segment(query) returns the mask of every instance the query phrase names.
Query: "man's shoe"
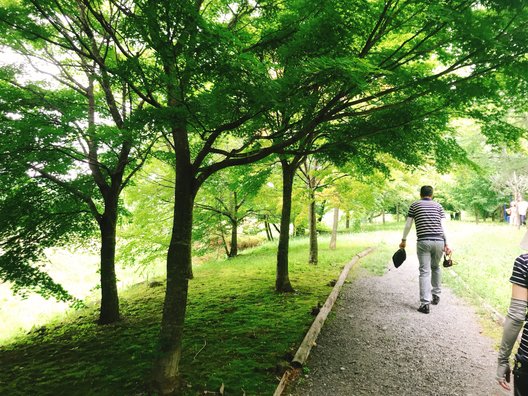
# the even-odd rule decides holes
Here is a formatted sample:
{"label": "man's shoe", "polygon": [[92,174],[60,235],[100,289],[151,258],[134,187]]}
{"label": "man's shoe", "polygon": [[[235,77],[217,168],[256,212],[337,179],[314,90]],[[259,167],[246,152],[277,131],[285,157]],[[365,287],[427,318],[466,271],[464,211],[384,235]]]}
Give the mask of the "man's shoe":
{"label": "man's shoe", "polygon": [[434,305],[438,305],[438,304],[440,300],[440,296],[436,295],[433,294],[432,303]]}
{"label": "man's shoe", "polygon": [[418,311],[425,314],[429,314],[430,313],[430,309],[429,304],[423,304],[425,305],[421,305],[418,309]]}

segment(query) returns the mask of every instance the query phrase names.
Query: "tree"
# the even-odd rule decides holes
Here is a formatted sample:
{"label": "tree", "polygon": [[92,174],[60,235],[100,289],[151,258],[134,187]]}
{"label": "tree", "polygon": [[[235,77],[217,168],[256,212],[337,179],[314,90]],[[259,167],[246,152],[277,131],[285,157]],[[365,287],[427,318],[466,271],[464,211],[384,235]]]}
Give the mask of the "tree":
{"label": "tree", "polygon": [[282,198],[281,213],[280,230],[277,254],[277,266],[275,288],[276,292],[293,292],[294,290],[291,284],[289,277],[288,255],[289,247],[290,229],[292,206],[292,199],[294,179],[296,170],[304,157],[303,155],[296,155],[289,161],[286,156],[281,156],[280,159],[282,174]]}
{"label": "tree", "polygon": [[[362,176],[359,180],[350,175],[349,177],[338,180],[332,188],[335,192],[334,198],[338,201],[339,206],[345,213],[345,228],[350,230],[350,219],[357,225],[374,208],[375,196],[375,192],[367,176]],[[351,171],[353,175],[357,176],[357,172]],[[348,173],[352,169],[343,169]]]}
{"label": "tree", "polygon": [[344,205],[343,198],[339,192],[340,185],[347,184],[346,182],[341,184],[340,181],[345,180],[347,175],[343,175],[343,177],[335,180],[330,187],[326,188],[323,194],[330,204],[333,209],[332,212],[332,223],[331,236],[329,244],[329,248],[332,250],[336,249],[337,245],[337,237],[339,226],[339,221],[341,212],[341,209]]}
{"label": "tree", "polygon": [[[4,124],[3,137],[6,146],[4,159],[7,170],[17,161],[36,177],[45,179],[76,199],[79,206],[89,211],[99,228],[101,244],[100,258],[101,288],[101,303],[99,323],[104,324],[119,321],[119,301],[116,282],[115,267],[116,226],[119,213],[119,198],[122,191],[142,164],[149,150],[147,131],[135,112],[142,107],[128,84],[113,81],[107,71],[108,65],[114,63],[115,52],[106,38],[93,29],[85,8],[79,3],[66,5],[62,9],[59,3],[21,2],[4,9],[0,15],[4,43],[26,59],[34,71],[54,82],[56,89],[49,89],[46,82],[25,82],[21,72],[8,67],[4,68],[2,75],[4,93],[8,92],[11,101],[4,103],[3,114],[12,114]],[[30,137],[26,136],[28,125],[32,125]],[[75,18],[67,18],[67,12],[75,14]],[[49,67],[54,67],[56,72],[48,72]],[[39,15],[39,21],[30,18]]]}
{"label": "tree", "polygon": [[517,171],[513,170],[511,174],[506,174],[504,170],[498,170],[493,176],[491,181],[493,186],[496,189],[504,191],[506,190],[510,192],[513,198],[523,195],[528,191],[528,174],[517,174]]}
{"label": "tree", "polygon": [[[503,144],[483,134],[482,122],[472,119],[461,119],[456,121],[460,132],[460,141],[467,152],[471,162],[470,166],[456,167],[452,171],[456,182],[450,187],[452,199],[450,204],[458,208],[467,210],[475,216],[476,223],[481,218],[493,217],[504,203],[511,201],[507,196],[514,197],[525,189],[525,177],[516,177],[517,171],[521,174],[526,171],[527,162],[521,153],[510,153]],[[514,140],[508,144],[515,144]],[[516,149],[521,151],[521,146]],[[490,134],[489,130],[485,133]]]}
{"label": "tree", "polygon": [[269,162],[268,165],[271,172],[266,183],[262,186],[257,195],[254,199],[255,205],[259,210],[256,216],[263,224],[263,228],[269,241],[275,240],[273,234],[280,234],[280,227],[276,224],[280,223],[280,205],[282,198],[280,192],[280,185],[281,175],[276,163]]}
{"label": "tree", "polygon": [[155,263],[164,262],[169,244],[172,219],[173,196],[174,182],[174,170],[172,166],[157,158],[158,157],[164,158],[166,152],[157,147],[152,151],[152,155],[134,178],[132,185],[125,190],[123,196],[123,207],[129,213],[118,226],[118,260],[124,264],[141,267],[147,269]]}
{"label": "tree", "polygon": [[333,210],[333,216],[332,231],[329,246],[330,249],[334,250],[336,249],[337,239],[337,235],[339,219],[339,207],[340,206],[336,205]]}
{"label": "tree", "polygon": [[456,187],[454,190],[454,196],[460,204],[462,208],[474,213],[476,223],[479,223],[480,218],[485,219],[490,216],[494,217],[494,213],[500,208],[501,204],[505,199],[493,189],[490,178],[486,176],[486,171],[482,169],[478,170],[464,169],[456,172]]}
{"label": "tree", "polygon": [[299,168],[299,176],[306,186],[308,191],[309,201],[309,258],[309,264],[317,264],[318,260],[317,221],[316,220],[316,193],[324,189],[346,175],[339,172],[332,168],[330,163],[326,163],[319,161],[314,157],[310,156],[303,162]]}
{"label": "tree", "polygon": [[[85,237],[87,230],[93,230],[92,220],[98,225],[101,243],[100,260],[101,282],[101,302],[99,323],[104,324],[119,321],[119,306],[115,270],[115,253],[116,227],[119,210],[119,196],[132,176],[141,165],[146,152],[142,151],[143,142],[132,125],[127,120],[127,110],[118,110],[113,86],[102,78],[100,88],[115,102],[101,100],[100,93],[96,89],[96,73],[81,60],[66,58],[70,64],[53,77],[62,85],[54,90],[48,90],[42,82],[24,82],[20,71],[4,68],[1,78],[3,83],[0,87],[7,101],[3,102],[1,109],[4,119],[0,133],[2,152],[1,165],[5,172],[11,174],[13,183],[17,183],[13,169],[18,166],[26,171],[18,176],[25,180],[27,174],[39,179],[45,179],[47,183],[39,182],[42,189],[47,188],[58,194],[69,195],[77,204],[76,213],[89,212],[93,219],[85,222],[84,230],[78,229],[77,233]],[[64,219],[51,213],[40,218],[41,246],[49,246],[59,242],[57,231]],[[22,45],[18,50],[32,61],[42,52],[41,61],[46,60],[51,64],[60,65],[52,48],[34,50]],[[15,254],[20,243],[29,243],[19,235],[9,234],[9,229],[4,229],[7,249]],[[29,196],[16,198],[20,210],[34,198]],[[114,126],[105,121],[96,122],[96,116],[103,117],[112,116]],[[42,256],[42,250],[38,249],[39,254],[31,256],[33,262]],[[123,107],[133,109],[133,103],[122,102]],[[65,227],[63,233],[72,233],[73,229]],[[44,235],[49,231],[48,241],[44,242]],[[27,227],[37,227],[33,220]]]}
{"label": "tree", "polygon": [[[317,98],[331,98],[337,102],[321,101],[333,105],[329,118],[333,123],[325,124],[326,130],[310,131],[312,142],[317,140],[328,148],[335,146],[333,157],[358,157],[363,154],[363,162],[372,159],[377,151],[388,152],[404,162],[416,165],[436,161],[439,167],[446,169],[452,160],[463,160],[463,154],[446,127],[450,115],[476,97],[491,95],[493,80],[483,82],[491,72],[503,65],[502,57],[512,55],[516,50],[503,47],[502,35],[505,31],[490,29],[476,35],[470,26],[480,26],[479,19],[497,18],[497,23],[510,24],[505,14],[495,15],[492,3],[483,13],[472,8],[470,3],[451,3],[443,9],[422,2],[411,5],[389,1],[376,3],[362,4],[368,14],[376,17],[356,20],[348,14],[339,14],[344,9],[353,13],[349,6],[333,5],[333,13],[324,14],[325,22],[318,27],[331,43],[332,34],[342,28],[343,42],[333,42],[333,50],[312,61],[308,67],[318,68],[325,79],[321,84],[314,83],[311,95],[294,110],[310,119],[310,110],[317,107]],[[276,68],[276,75],[289,76],[297,71],[307,73],[301,68],[291,67],[300,61],[289,54],[283,59],[280,52],[273,52],[272,58],[281,60],[282,69]],[[278,265],[277,284],[289,283],[288,279],[281,279],[287,272],[284,265]],[[292,117],[281,109],[281,113],[275,113],[278,125],[282,125]],[[282,243],[279,248],[278,263],[288,254]],[[297,152],[315,150],[311,145],[299,145]],[[519,25],[506,34],[517,37]],[[353,56],[344,53],[349,48],[356,49]],[[453,51],[453,45],[461,50],[457,55]],[[484,82],[487,90],[476,88]],[[430,15],[439,15],[438,24]],[[489,45],[496,42],[500,36],[500,46]],[[494,56],[495,63],[489,61],[488,54]],[[313,47],[303,42],[305,49]],[[353,23],[355,31],[348,30]],[[317,55],[324,52],[318,47]],[[328,34],[329,26],[335,29]],[[290,46],[300,45],[300,40]],[[336,13],[341,19],[335,21]]]}
{"label": "tree", "polygon": [[[209,178],[202,189],[201,195],[197,197],[196,207],[204,211],[211,212],[219,216],[219,220],[213,223],[212,227],[209,223],[209,228],[215,228],[223,242],[227,257],[235,257],[238,253],[238,229],[240,225],[248,216],[257,214],[259,210],[252,205],[254,199],[269,175],[271,169],[259,169],[255,167],[245,166],[226,169]],[[222,220],[227,220],[231,236],[229,245],[225,238],[225,227]]]}

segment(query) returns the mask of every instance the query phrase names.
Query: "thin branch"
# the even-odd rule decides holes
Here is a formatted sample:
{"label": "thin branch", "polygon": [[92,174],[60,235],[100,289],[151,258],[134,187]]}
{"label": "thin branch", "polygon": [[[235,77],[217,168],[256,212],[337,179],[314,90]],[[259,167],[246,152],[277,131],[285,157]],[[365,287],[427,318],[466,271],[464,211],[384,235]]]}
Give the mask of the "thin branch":
{"label": "thin branch", "polygon": [[143,166],[152,148],[156,142],[157,142],[158,138],[155,139],[154,138],[150,144],[149,144],[144,152],[140,157],[141,159],[139,164],[133,168],[131,172],[127,175],[121,184],[120,192],[121,191],[128,185],[128,184],[132,178]]}
{"label": "thin branch", "polygon": [[378,31],[381,27],[384,19],[385,19],[389,9],[391,5],[392,0],[388,0],[385,5],[376,22],[367,39],[363,48],[357,57],[361,58],[365,57],[374,44],[378,37],[382,35],[381,31],[378,35]]}
{"label": "thin branch", "polygon": [[213,212],[229,218],[230,219],[232,219],[231,214],[227,212],[217,208],[208,205],[197,203],[196,202],[195,206],[201,209]]}
{"label": "thin branch", "polygon": [[257,116],[263,112],[263,110],[259,110],[254,114],[246,114],[238,119],[229,123],[224,124],[212,131],[209,137],[196,157],[193,164],[193,168],[196,170],[199,169],[207,155],[209,154],[212,147],[218,137],[224,132],[238,128],[246,122]]}
{"label": "thin branch", "polygon": [[193,358],[193,362],[195,361],[199,353],[206,347],[207,343],[206,339],[204,339],[204,344],[201,349],[197,352]]}
{"label": "thin branch", "polygon": [[55,176],[38,167],[33,165],[29,165],[29,167],[38,173],[43,177],[62,187],[73,195],[80,199],[87,204],[91,212],[99,222],[101,215],[98,211],[96,206],[91,197],[83,193],[66,182],[61,180]]}

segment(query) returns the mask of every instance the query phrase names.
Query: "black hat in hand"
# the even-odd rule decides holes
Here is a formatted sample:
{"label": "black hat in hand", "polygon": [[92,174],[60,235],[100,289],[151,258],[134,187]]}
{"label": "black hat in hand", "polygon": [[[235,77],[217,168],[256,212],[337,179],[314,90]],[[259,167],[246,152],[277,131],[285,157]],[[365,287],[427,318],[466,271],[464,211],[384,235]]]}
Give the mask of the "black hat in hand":
{"label": "black hat in hand", "polygon": [[397,269],[406,259],[406,253],[405,249],[401,248],[400,248],[393,254],[392,259],[394,265]]}

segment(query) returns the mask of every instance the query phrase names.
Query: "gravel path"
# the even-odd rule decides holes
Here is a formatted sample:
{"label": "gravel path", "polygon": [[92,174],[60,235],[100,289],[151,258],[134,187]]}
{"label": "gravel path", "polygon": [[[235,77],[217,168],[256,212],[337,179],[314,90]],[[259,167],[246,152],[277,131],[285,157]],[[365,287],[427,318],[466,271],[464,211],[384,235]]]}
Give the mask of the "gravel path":
{"label": "gravel path", "polygon": [[418,263],[414,253],[409,251],[407,260],[398,270],[391,266],[383,277],[372,276],[360,269],[361,274],[344,286],[333,310],[333,315],[327,321],[307,362],[308,372],[297,383],[294,390],[287,390],[284,395],[311,396],[362,396],[500,396],[512,394],[501,390],[494,380],[496,357],[493,340],[481,334],[481,330],[474,310],[446,288],[442,291],[440,304],[436,306],[431,305],[431,313],[427,315],[416,311],[419,303],[418,294]]}

